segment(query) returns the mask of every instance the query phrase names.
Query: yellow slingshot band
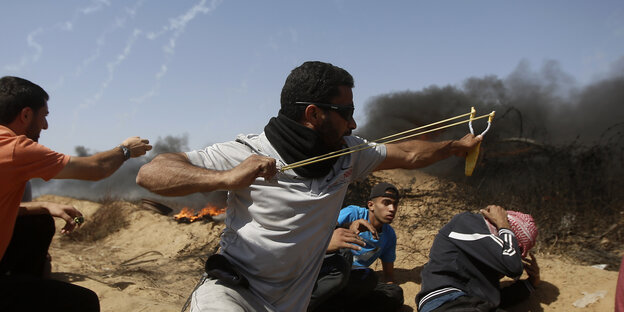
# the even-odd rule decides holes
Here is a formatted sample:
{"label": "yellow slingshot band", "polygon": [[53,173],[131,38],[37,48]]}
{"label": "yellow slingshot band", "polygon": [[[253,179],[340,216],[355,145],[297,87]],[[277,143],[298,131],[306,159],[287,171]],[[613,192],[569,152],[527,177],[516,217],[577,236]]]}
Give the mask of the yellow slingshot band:
{"label": "yellow slingshot band", "polygon": [[[378,139],[372,142],[364,143],[354,146],[307,159],[289,164],[280,168],[280,172],[318,162],[356,152],[373,147],[377,144],[384,144],[391,143],[424,134],[459,125],[465,123],[470,123],[474,120],[490,117],[488,124],[493,117],[494,112],[482,116],[474,117],[475,112],[473,107],[471,112],[446,119],[398,133]],[[411,133],[413,132],[431,127],[464,117],[469,116],[471,117],[465,120],[430,129],[415,133]]]}

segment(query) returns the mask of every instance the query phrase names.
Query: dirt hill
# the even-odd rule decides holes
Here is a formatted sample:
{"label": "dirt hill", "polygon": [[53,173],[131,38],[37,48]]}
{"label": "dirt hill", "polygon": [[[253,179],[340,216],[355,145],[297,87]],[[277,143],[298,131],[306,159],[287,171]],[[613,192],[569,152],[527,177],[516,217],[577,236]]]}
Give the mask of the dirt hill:
{"label": "dirt hill", "polygon": [[[143,208],[140,204],[120,201],[99,203],[45,194],[36,200],[72,204],[84,213],[87,221],[82,228],[67,236],[55,235],[51,249],[53,278],[68,281],[94,290],[100,298],[102,311],[180,311],[201,275],[206,255],[216,251],[223,224],[218,222],[197,222],[190,224],[179,224],[170,216],[164,216]],[[404,195],[397,218],[393,224],[398,238],[396,270],[396,277],[405,294],[405,305],[402,311],[416,311],[414,298],[420,287],[420,272],[427,259],[429,249],[437,230],[457,212],[475,209],[474,204],[460,186],[416,171],[389,171],[371,176],[370,182],[380,180],[394,182]],[[543,282],[529,301],[516,306],[512,311],[613,311],[617,267],[605,270],[572,260],[561,253],[549,254],[550,249],[538,243],[536,250]],[[357,202],[367,185],[360,184],[351,189],[347,200]],[[596,300],[582,309],[572,305],[583,298],[588,301]],[[376,271],[381,272],[381,262],[374,265]],[[62,228],[62,221],[57,221],[57,229]]]}

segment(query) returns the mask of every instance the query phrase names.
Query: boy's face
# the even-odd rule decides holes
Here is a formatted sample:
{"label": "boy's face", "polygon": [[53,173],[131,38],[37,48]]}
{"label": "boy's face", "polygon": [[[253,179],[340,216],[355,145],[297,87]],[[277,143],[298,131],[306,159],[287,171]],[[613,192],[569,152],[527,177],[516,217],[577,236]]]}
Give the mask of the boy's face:
{"label": "boy's face", "polygon": [[379,222],[386,224],[390,224],[394,219],[398,210],[399,201],[391,197],[380,196],[372,199],[368,201],[368,208],[369,210]]}

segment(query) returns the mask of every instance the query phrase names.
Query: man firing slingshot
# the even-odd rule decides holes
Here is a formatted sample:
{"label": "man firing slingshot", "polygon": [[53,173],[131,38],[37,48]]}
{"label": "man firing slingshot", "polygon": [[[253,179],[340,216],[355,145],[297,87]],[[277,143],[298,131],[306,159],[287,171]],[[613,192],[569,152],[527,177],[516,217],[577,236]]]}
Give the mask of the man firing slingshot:
{"label": "man firing slingshot", "polygon": [[[470,133],[458,140],[430,142],[405,137],[371,144],[350,134],[357,127],[353,115],[353,77],[343,69],[324,62],[306,62],[289,73],[281,93],[281,108],[278,116],[271,119],[261,134],[241,135],[229,142],[215,144],[204,149],[179,154],[161,154],[142,167],[137,177],[138,184],[158,194],[172,196],[217,190],[228,190],[228,209],[219,254],[209,258],[207,271],[213,274],[193,292],[190,311],[206,311],[211,309],[263,311],[305,311],[335,225],[349,183],[364,178],[372,171],[398,168],[413,169],[424,167],[454,155],[464,156],[482,140]],[[348,152],[338,152],[346,147]]]}

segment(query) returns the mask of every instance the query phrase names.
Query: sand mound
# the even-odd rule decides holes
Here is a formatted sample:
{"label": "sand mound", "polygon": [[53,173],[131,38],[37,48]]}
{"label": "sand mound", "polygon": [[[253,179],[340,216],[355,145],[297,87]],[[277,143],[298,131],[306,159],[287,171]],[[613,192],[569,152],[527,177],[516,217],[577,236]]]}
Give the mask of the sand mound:
{"label": "sand mound", "polygon": [[[178,224],[173,218],[142,209],[138,205],[125,202],[116,202],[101,204],[62,197],[47,195],[37,199],[72,204],[84,214],[87,221],[83,228],[68,236],[56,235],[51,246],[53,277],[93,289],[100,296],[102,311],[179,311],[201,275],[206,255],[215,251],[223,224],[209,223]],[[112,231],[103,238],[99,238],[106,229]],[[113,213],[99,214],[97,212],[111,209]],[[83,229],[95,235],[85,235],[80,233]],[[63,221],[57,221],[57,228],[61,228]],[[119,228],[114,224],[123,224]]]}
{"label": "sand mound", "polygon": [[[46,195],[37,200],[72,204],[85,215],[87,222],[82,228],[68,236],[56,235],[51,247],[53,278],[68,281],[94,290],[100,298],[102,311],[180,311],[186,299],[201,276],[206,256],[216,250],[223,224],[214,222],[198,222],[190,224],[179,224],[170,216],[164,216],[142,208],[137,204],[121,201],[102,204],[65,197]],[[438,228],[445,223],[455,214],[463,210],[465,199],[450,195],[449,190],[460,187],[452,183],[444,182],[420,172],[410,171],[387,171],[373,177],[395,183],[406,195],[401,204],[399,215],[393,225],[396,231],[398,240],[396,270],[395,275],[405,294],[405,305],[402,311],[416,311],[414,298],[420,287],[420,272],[427,259],[428,252]],[[537,247],[543,282],[531,299],[511,311],[612,311],[617,272],[572,263],[563,256],[540,253]],[[584,308],[578,308],[572,305],[585,297],[598,299]],[[377,262],[372,268],[381,273],[381,263]],[[57,221],[57,229],[62,228],[62,221]]]}

